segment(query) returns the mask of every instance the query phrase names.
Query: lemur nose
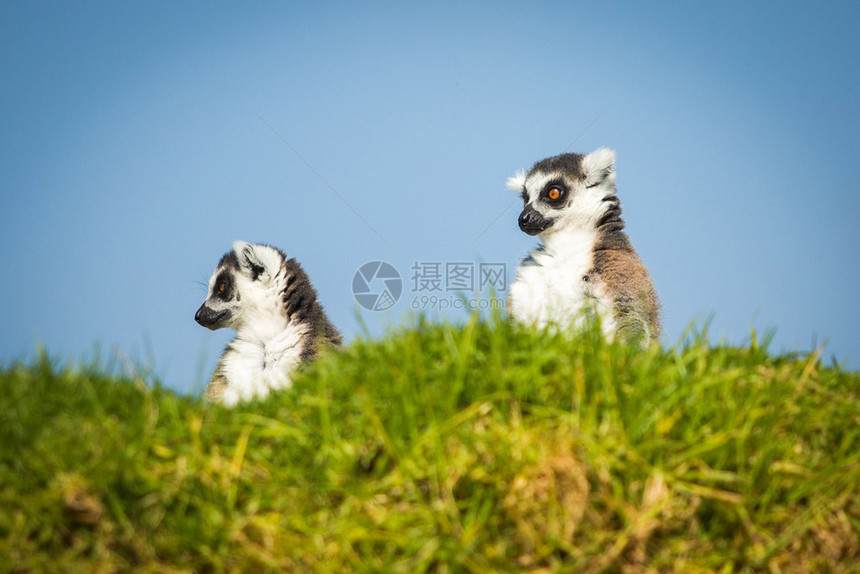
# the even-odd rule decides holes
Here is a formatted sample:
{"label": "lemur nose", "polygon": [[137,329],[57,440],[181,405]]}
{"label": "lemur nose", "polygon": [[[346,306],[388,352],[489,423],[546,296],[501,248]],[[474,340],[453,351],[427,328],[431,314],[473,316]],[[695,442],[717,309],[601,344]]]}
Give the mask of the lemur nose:
{"label": "lemur nose", "polygon": [[552,224],[553,220],[545,217],[531,205],[526,205],[519,217],[518,223],[521,230],[530,235],[537,235],[546,229]]}
{"label": "lemur nose", "polygon": [[521,226],[528,223],[532,217],[533,212],[527,211],[529,210],[524,210],[520,215],[518,219],[518,222],[520,226]]}
{"label": "lemur nose", "polygon": [[524,225],[528,225],[534,222],[540,218],[542,218],[539,212],[529,205],[527,205],[521,213],[519,217],[518,222],[521,227]]}

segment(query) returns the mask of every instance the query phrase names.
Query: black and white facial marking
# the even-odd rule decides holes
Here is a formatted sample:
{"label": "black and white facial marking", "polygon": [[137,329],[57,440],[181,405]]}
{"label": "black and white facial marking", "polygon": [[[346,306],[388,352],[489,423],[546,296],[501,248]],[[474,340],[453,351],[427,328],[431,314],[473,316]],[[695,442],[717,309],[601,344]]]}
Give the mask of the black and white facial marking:
{"label": "black and white facial marking", "polygon": [[520,229],[530,235],[543,235],[571,225],[594,226],[606,210],[605,200],[615,193],[614,152],[604,148],[586,155],[569,153],[556,156],[537,162],[528,172],[521,172],[508,180],[507,187],[523,197],[524,208],[518,219]]}
{"label": "black and white facial marking", "polygon": [[239,268],[238,260],[234,251],[223,256],[210,280],[207,300],[200,306],[195,315],[195,319],[199,324],[212,330],[218,329],[229,326],[237,306],[233,302],[240,303],[240,297],[236,288],[234,277]]}
{"label": "black and white facial marking", "polygon": [[210,329],[231,328],[238,329],[249,312],[271,298],[264,295],[268,289],[265,283],[280,271],[283,260],[282,254],[275,249],[264,246],[258,246],[236,241],[233,250],[223,256],[210,279],[207,299],[196,312],[195,319],[199,324]]}
{"label": "black and white facial marking", "polygon": [[[554,211],[558,211],[569,205],[570,185],[560,175],[542,183],[537,191],[537,201],[531,201],[526,188],[522,192],[524,208],[518,219],[519,228],[529,235],[538,235],[555,224],[556,216],[552,215]],[[543,213],[534,206],[536,202],[544,207]]]}

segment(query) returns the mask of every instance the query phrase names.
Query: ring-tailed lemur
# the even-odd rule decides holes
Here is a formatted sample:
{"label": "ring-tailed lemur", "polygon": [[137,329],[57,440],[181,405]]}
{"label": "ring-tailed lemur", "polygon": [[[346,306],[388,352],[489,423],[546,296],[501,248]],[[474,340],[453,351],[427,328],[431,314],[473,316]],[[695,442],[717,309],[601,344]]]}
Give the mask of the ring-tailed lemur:
{"label": "ring-tailed lemur", "polygon": [[590,311],[600,315],[603,332],[608,336],[639,340],[644,344],[656,340],[660,332],[660,306],[650,277],[623,229],[620,202],[616,195],[614,151],[602,148],[586,155],[566,153],[537,162],[528,173],[522,171],[507,180],[508,188],[523,195],[524,207],[518,219],[520,229],[530,235],[539,235],[542,244],[523,261],[509,290],[508,309],[512,316],[521,323],[543,327],[550,324],[562,327],[576,326]]}
{"label": "ring-tailed lemur", "polygon": [[195,314],[195,320],[201,325],[213,330],[226,327],[236,329],[236,337],[227,347],[206,389],[207,400],[231,406],[242,400],[266,396],[270,390],[289,386],[291,373],[297,365],[316,356],[319,336],[336,346],[341,344],[341,335],[328,319],[308,277],[298,262],[273,247],[236,241],[232,251],[223,256],[210,279],[208,297]]}

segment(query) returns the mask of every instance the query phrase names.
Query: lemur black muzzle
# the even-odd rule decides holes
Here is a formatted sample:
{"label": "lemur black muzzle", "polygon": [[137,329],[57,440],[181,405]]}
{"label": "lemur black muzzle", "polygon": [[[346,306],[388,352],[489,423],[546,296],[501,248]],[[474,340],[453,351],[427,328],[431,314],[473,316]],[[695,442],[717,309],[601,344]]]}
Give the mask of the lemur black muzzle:
{"label": "lemur black muzzle", "polygon": [[198,310],[195,315],[195,319],[200,325],[213,330],[217,329],[228,316],[230,312],[226,310],[217,312],[208,307],[204,303]]}
{"label": "lemur black muzzle", "polygon": [[518,223],[521,230],[529,235],[536,235],[542,232],[552,225],[553,219],[545,217],[541,214],[529,203],[522,211],[518,219]]}

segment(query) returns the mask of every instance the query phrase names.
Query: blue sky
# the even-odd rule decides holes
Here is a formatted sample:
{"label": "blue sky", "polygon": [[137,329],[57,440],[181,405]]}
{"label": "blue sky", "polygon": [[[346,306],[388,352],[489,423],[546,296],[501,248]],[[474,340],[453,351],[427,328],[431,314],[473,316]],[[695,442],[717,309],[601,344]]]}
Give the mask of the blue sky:
{"label": "blue sky", "polygon": [[[374,337],[402,320],[422,295],[454,296],[414,290],[412,266],[418,263],[505,264],[509,280],[519,260],[537,243],[516,228],[519,203],[504,186],[506,177],[546,156],[607,146],[616,149],[619,192],[630,236],[652,274],[664,307],[665,344],[675,343],[689,324],[712,316],[711,335],[739,344],[749,339],[750,327],[776,329],[774,350],[805,350],[827,342],[826,353],[855,369],[859,364],[858,186],[860,9],[851,3],[542,3],[302,4],[286,2],[228,3],[5,2],[0,7],[0,115],[0,241],[3,247],[0,364],[33,356],[38,343],[63,359],[122,355],[152,366],[167,386],[183,392],[201,389],[231,332],[209,333],[192,320],[214,265],[235,239],[269,243],[296,257],[310,274],[333,321],[350,340],[366,325]],[[361,310],[350,291],[356,269],[374,259],[391,263],[403,275],[403,295],[394,307],[384,313]]]}

